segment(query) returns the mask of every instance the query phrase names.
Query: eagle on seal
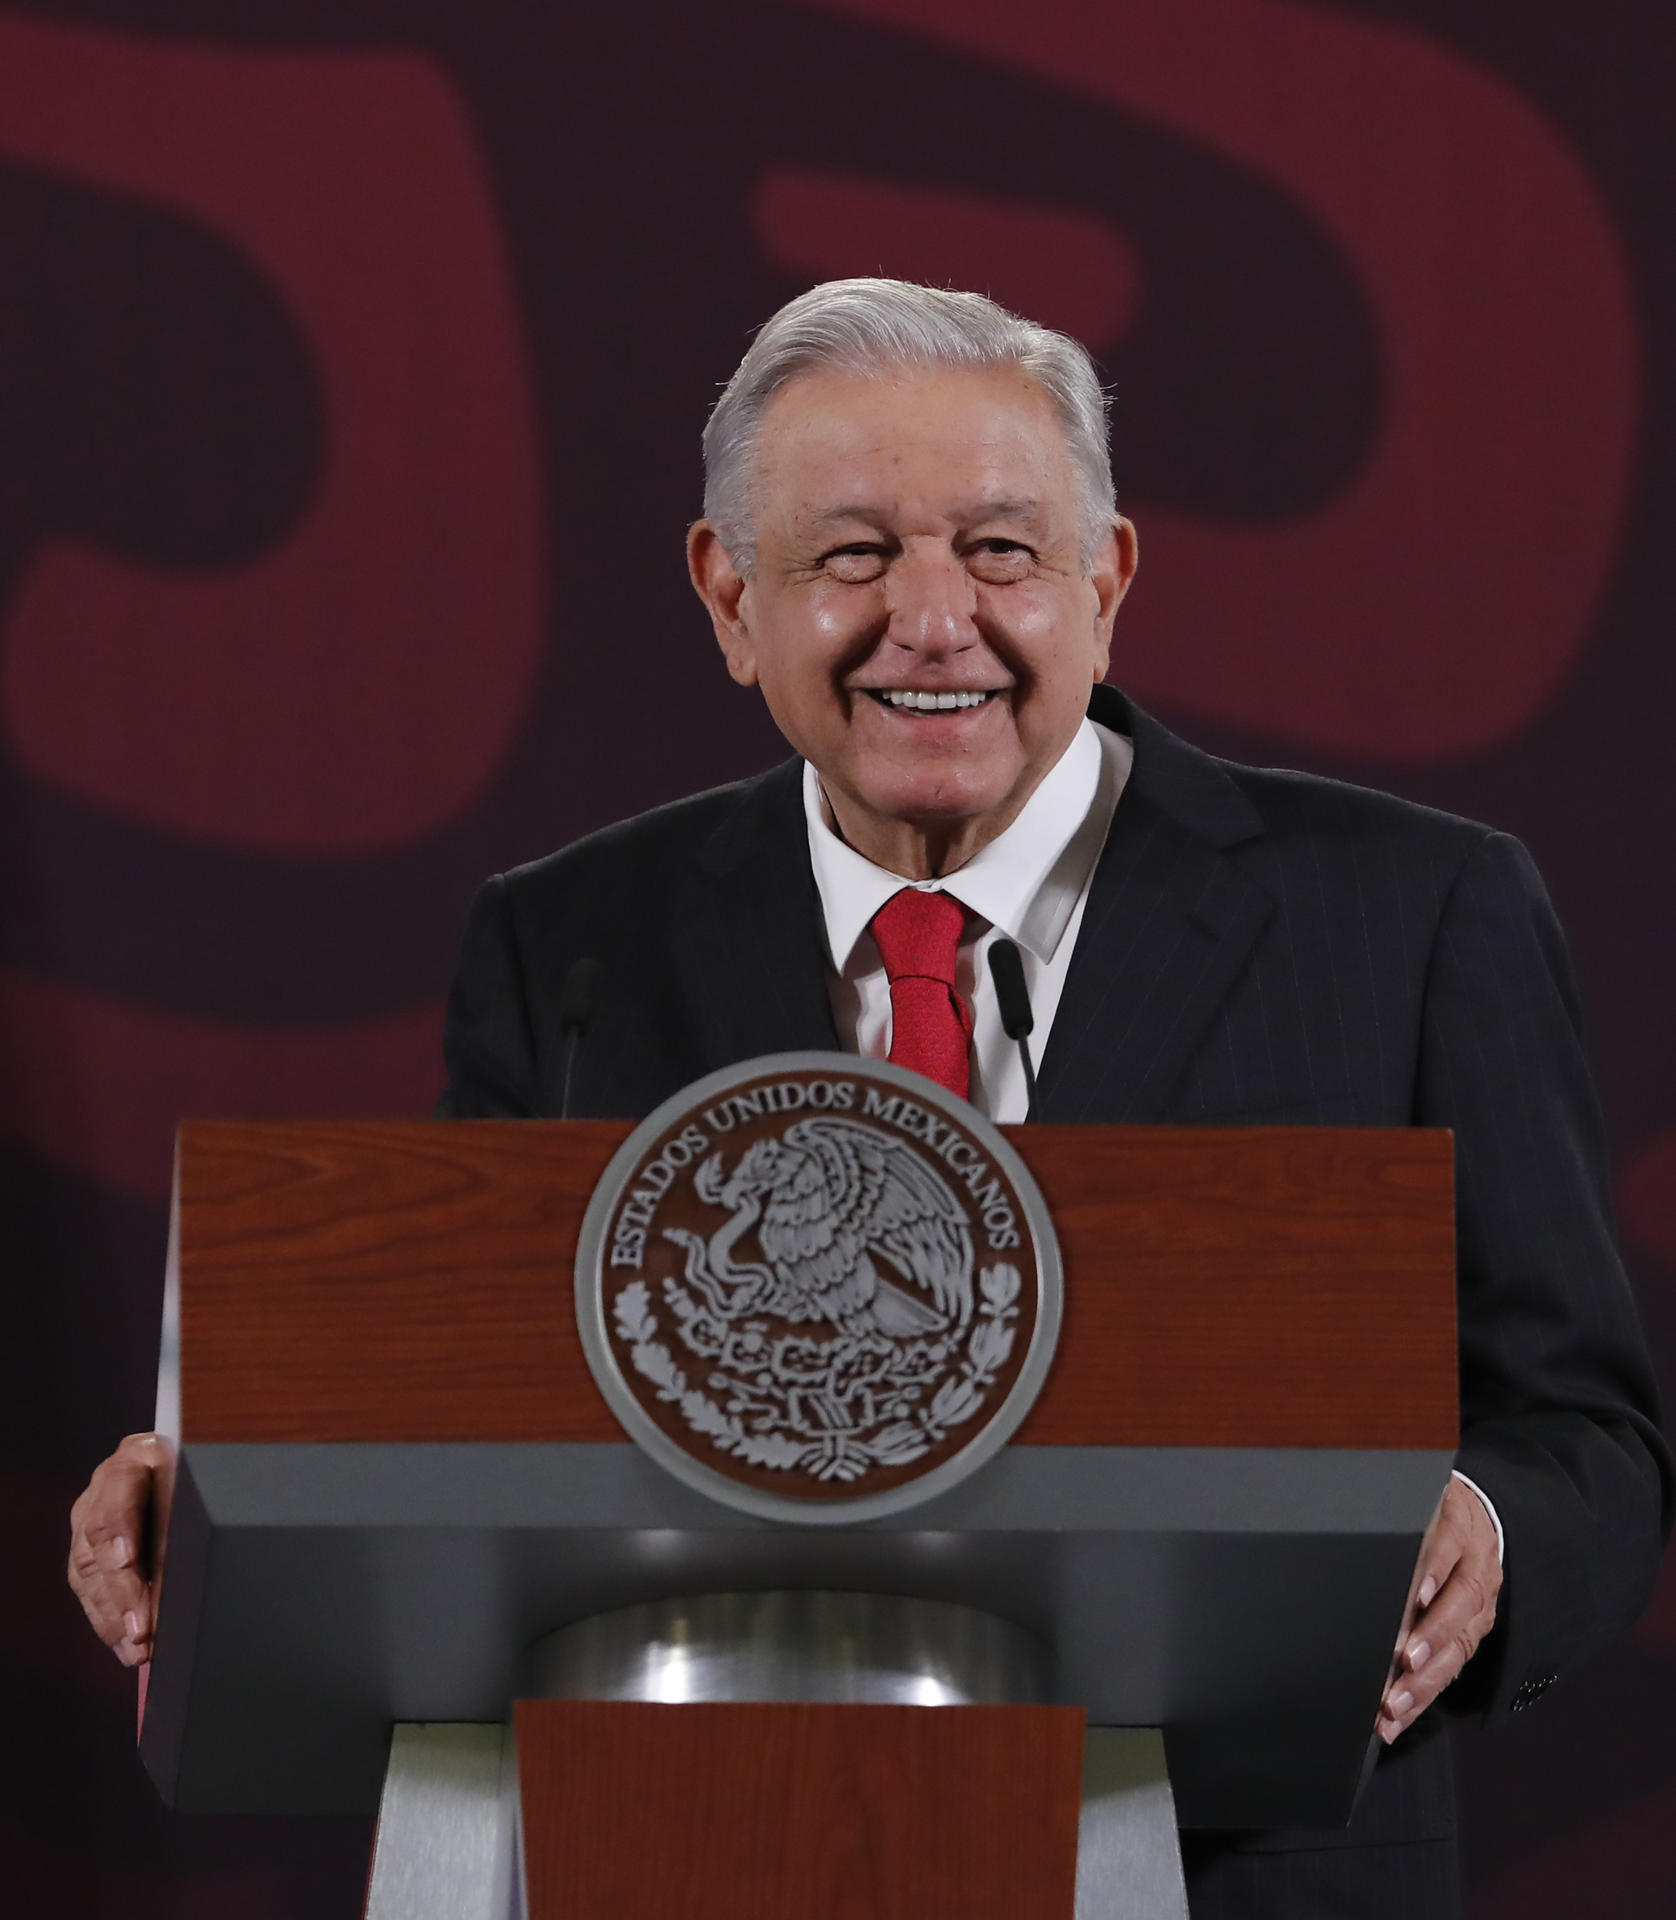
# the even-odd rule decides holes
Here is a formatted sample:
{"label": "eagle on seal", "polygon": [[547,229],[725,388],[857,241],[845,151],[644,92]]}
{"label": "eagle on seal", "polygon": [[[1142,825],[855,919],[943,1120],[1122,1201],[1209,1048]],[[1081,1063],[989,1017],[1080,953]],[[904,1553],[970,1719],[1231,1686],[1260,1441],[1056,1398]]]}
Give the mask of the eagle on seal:
{"label": "eagle on seal", "polygon": [[[706,1203],[730,1209],[732,1217],[705,1241],[678,1234],[703,1261],[689,1260],[689,1277],[702,1282],[714,1305],[729,1321],[747,1313],[779,1315],[792,1322],[826,1321],[853,1335],[914,1338],[966,1327],[973,1310],[973,1252],[968,1219],[948,1185],[909,1143],[860,1122],[825,1114],[796,1121],[781,1137],[760,1139],[746,1149],[729,1175],[717,1153],[695,1170],[694,1189]],[[765,1264],[734,1262],[734,1248],[753,1226]]]}

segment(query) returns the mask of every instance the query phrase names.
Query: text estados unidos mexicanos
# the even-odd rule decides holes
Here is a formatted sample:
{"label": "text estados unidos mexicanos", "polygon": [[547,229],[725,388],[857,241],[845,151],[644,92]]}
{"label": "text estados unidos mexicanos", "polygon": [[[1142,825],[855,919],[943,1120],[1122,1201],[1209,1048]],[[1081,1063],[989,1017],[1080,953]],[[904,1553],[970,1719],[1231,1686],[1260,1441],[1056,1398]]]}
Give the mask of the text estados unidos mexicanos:
{"label": "text estados unidos mexicanos", "polygon": [[860,1095],[860,1117],[880,1121],[931,1149],[950,1169],[956,1181],[967,1189],[982,1218],[989,1251],[1001,1252],[1020,1245],[1020,1233],[1007,1191],[978,1151],[955,1127],[906,1097],[849,1081],[774,1082],[728,1097],[702,1114],[711,1134],[690,1123],[637,1172],[614,1221],[609,1265],[640,1270],[645,1258],[647,1234],[660,1202],[679,1175],[709,1149],[713,1137],[733,1130],[740,1122],[802,1109],[854,1112]]}

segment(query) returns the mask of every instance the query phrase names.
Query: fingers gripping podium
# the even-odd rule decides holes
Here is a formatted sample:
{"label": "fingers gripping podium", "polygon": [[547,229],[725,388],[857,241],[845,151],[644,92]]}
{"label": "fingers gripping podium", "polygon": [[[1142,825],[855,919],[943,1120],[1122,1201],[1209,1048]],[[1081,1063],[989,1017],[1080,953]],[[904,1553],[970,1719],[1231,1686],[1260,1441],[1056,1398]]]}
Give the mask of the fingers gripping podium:
{"label": "fingers gripping podium", "polygon": [[[597,1383],[577,1327],[571,1276],[590,1196],[630,1128],[603,1122],[186,1126],[179,1139],[161,1423],[179,1439],[179,1466],[141,1755],[169,1805],[203,1812],[383,1812],[369,1913],[477,1912],[424,1905],[453,1857],[489,1914],[776,1914],[1180,1913],[1180,1872],[1157,1873],[1158,1830],[1343,1822],[1353,1806],[1416,1551],[1449,1472],[1455,1442],[1454,1261],[1449,1137],[1415,1130],[1036,1127],[1004,1129],[1051,1212],[1065,1271],[1063,1326],[1032,1407],[993,1457],[928,1499],[836,1524],[801,1524],[728,1505],[678,1478],[632,1440]],[[727,1282],[765,1265],[760,1230],[711,1263]]]}

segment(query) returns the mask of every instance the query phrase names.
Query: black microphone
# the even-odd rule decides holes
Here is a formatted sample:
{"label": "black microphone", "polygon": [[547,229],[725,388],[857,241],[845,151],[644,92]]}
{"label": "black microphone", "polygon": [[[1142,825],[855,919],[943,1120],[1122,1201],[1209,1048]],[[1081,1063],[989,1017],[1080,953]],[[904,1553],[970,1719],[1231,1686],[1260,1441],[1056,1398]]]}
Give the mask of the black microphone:
{"label": "black microphone", "polygon": [[1037,1100],[1035,1075],[1028,1040],[1034,1025],[1020,951],[1015,942],[1003,936],[994,940],[989,947],[988,960],[1004,1031],[1009,1038],[1017,1042],[1025,1076],[1027,1092],[1026,1121],[1034,1119]]}
{"label": "black microphone", "polygon": [[573,962],[566,976],[560,998],[558,1018],[564,1049],[559,1118],[569,1118],[573,1075],[581,1041],[593,1017],[605,971],[595,959],[583,955]]}

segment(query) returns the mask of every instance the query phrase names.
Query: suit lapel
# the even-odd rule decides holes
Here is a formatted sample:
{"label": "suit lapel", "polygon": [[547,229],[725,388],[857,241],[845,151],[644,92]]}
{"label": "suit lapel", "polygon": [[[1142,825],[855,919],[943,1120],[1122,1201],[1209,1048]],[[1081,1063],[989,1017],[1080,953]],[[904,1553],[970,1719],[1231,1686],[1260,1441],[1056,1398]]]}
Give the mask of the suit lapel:
{"label": "suit lapel", "polygon": [[810,865],[801,793],[801,761],[779,766],[747,789],[738,808],[701,849],[683,919],[682,940],[704,1072],[767,1052],[838,1049],[829,998],[818,898]]}
{"label": "suit lapel", "polygon": [[1113,689],[1099,688],[1091,711],[1097,720],[1133,734],[1135,762],[1094,877],[1076,948],[1041,1067],[1038,1111],[1044,1120],[1146,1122],[1164,1118],[1172,1090],[1275,905],[1225,849],[1262,832],[1262,821],[1224,769],[1133,709]]}

